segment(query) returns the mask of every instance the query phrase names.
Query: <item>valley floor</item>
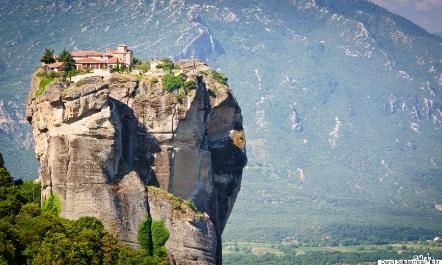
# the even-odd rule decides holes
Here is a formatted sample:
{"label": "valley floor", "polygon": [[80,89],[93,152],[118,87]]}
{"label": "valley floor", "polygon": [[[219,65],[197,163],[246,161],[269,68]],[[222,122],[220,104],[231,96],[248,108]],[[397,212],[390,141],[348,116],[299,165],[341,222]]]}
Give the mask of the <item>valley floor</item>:
{"label": "valley floor", "polygon": [[291,264],[303,264],[307,265],[314,264],[377,264],[378,259],[412,259],[416,255],[430,256],[434,259],[442,260],[442,242],[424,241],[409,241],[392,244],[374,245],[338,246],[303,246],[295,244],[279,244],[263,243],[241,242],[225,242],[223,245],[223,264],[229,265],[240,264],[244,265],[253,264],[264,264],[269,265],[276,264],[280,265]]}

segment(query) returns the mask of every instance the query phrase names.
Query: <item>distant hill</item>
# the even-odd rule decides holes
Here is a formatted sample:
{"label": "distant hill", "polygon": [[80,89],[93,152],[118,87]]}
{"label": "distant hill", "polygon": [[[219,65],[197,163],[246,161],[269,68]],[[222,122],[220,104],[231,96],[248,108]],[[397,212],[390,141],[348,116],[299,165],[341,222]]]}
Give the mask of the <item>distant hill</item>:
{"label": "distant hill", "polygon": [[[245,128],[247,132],[249,165],[245,171],[241,191],[224,235],[224,241],[246,240],[253,241],[312,240],[316,241],[353,238],[363,240],[373,234],[372,242],[381,238],[420,237],[428,238],[442,233],[442,212],[436,210],[434,205],[442,202],[442,97],[442,53],[441,38],[427,32],[409,21],[367,1],[357,0],[237,1],[231,0],[179,1],[101,1],[97,3],[78,1],[2,1],[0,21],[0,97],[9,113],[16,107],[22,108],[29,75],[33,71],[44,48],[101,49],[124,42],[133,47],[136,57],[146,58],[175,57],[197,57],[208,61],[226,73],[243,111]],[[7,158],[16,155],[16,159],[6,160],[9,169],[21,176],[37,176],[31,150],[19,152],[14,151],[19,142],[10,128],[7,140],[0,139],[0,148]],[[22,124],[14,131],[27,132]]]}

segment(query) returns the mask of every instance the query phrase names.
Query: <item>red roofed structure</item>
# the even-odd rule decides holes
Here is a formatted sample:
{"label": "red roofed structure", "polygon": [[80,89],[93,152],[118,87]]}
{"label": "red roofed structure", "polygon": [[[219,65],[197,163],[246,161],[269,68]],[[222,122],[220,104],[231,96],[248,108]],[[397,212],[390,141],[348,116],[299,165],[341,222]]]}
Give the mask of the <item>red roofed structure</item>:
{"label": "red roofed structure", "polygon": [[124,65],[127,67],[131,66],[133,63],[133,51],[129,49],[127,45],[123,44],[118,45],[116,50],[108,49],[104,52],[100,52],[92,50],[82,50],[72,51],[71,54],[74,60],[77,69],[87,68],[96,69],[101,69],[112,68],[117,66],[117,64]]}
{"label": "red roofed structure", "polygon": [[47,64],[43,64],[42,68],[46,71],[50,70],[57,71],[55,72],[59,71],[63,64],[64,63],[58,62],[53,62],[55,63]]}
{"label": "red roofed structure", "polygon": [[95,56],[96,57],[100,57],[105,55],[105,53],[103,53],[91,50],[89,51],[76,50],[78,51],[72,51],[71,54],[74,57],[91,57]]}

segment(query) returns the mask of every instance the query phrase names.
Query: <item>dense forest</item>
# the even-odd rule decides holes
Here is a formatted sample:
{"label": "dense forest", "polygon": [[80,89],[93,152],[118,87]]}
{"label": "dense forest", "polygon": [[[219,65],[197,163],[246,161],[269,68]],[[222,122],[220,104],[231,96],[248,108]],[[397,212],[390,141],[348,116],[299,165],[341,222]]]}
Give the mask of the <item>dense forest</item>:
{"label": "dense forest", "polygon": [[[135,264],[147,265],[154,264],[168,264],[167,253],[164,245],[169,234],[161,221],[152,221],[149,217],[140,228],[138,236],[144,239],[144,243],[140,249],[136,249],[118,242],[116,238],[105,230],[102,224],[98,219],[91,217],[83,217],[76,220],[68,220],[60,217],[60,202],[56,196],[50,196],[40,207],[40,185],[30,180],[22,181],[13,179],[3,164],[3,160],[0,153],[0,264],[46,264],[106,264],[110,265]],[[146,224],[151,225],[151,229],[146,229]]]}

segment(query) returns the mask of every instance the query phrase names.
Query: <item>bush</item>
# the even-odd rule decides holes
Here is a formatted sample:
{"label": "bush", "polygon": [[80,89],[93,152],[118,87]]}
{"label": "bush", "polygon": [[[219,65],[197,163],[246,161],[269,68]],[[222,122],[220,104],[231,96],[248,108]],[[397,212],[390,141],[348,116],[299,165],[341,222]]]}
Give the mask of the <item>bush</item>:
{"label": "bush", "polygon": [[162,64],[159,64],[155,67],[158,69],[162,69],[169,72],[170,73],[174,68],[175,67],[172,60],[168,58],[164,58],[160,61],[162,61]]}
{"label": "bush", "polygon": [[196,89],[196,82],[193,80],[188,80],[190,81],[185,81],[184,84],[184,88],[186,92],[190,92],[188,91],[192,90]]}
{"label": "bush", "polygon": [[179,210],[181,209],[181,205],[183,202],[184,201],[180,198],[174,196],[171,198],[172,202],[172,209],[175,210]]}
{"label": "bush", "polygon": [[163,87],[167,90],[165,91],[171,92],[175,90],[177,90],[181,88],[183,81],[180,76],[175,76],[172,74],[167,74],[162,77],[162,81]]}
{"label": "bush", "polygon": [[154,220],[153,219],[151,228],[152,232],[153,250],[153,252],[154,256],[163,257],[167,256],[167,251],[165,247],[164,246],[168,239],[170,235],[169,231],[167,229],[163,220]]}
{"label": "bush", "polygon": [[152,230],[151,232],[152,221],[152,217],[148,216],[145,221],[141,223],[138,229],[137,238],[140,244],[142,249],[146,250],[149,255],[152,255],[153,253]]}
{"label": "bush", "polygon": [[223,74],[213,70],[211,72],[211,76],[218,82],[222,84],[227,86],[228,85],[227,81],[228,83],[228,78]]}
{"label": "bush", "polygon": [[228,78],[222,73],[218,72],[214,70],[211,70],[207,71],[202,71],[199,73],[210,76],[211,77],[216,81],[221,84],[228,86]]}
{"label": "bush", "polygon": [[167,250],[164,246],[170,235],[170,234],[164,223],[164,221],[160,220],[153,220],[149,215],[145,221],[140,224],[138,231],[137,238],[140,244],[142,249],[146,251],[148,255],[151,255],[159,257],[167,257]]}
{"label": "bush", "polygon": [[191,209],[195,211],[197,211],[197,210],[192,200],[188,199],[190,200],[185,200],[184,203]]}
{"label": "bush", "polygon": [[56,72],[52,70],[51,70],[46,73],[46,74],[49,79],[55,79],[57,76],[58,78],[58,76],[57,72]]}
{"label": "bush", "polygon": [[137,58],[133,58],[133,65],[136,66],[142,64],[142,60]]}
{"label": "bush", "polygon": [[179,89],[179,90],[176,95],[176,99],[181,103],[183,102],[183,100],[186,96],[186,91],[183,89]]}
{"label": "bush", "polygon": [[57,195],[53,194],[50,194],[43,204],[42,208],[42,212],[49,215],[58,216],[61,212],[61,204],[60,200]]}

